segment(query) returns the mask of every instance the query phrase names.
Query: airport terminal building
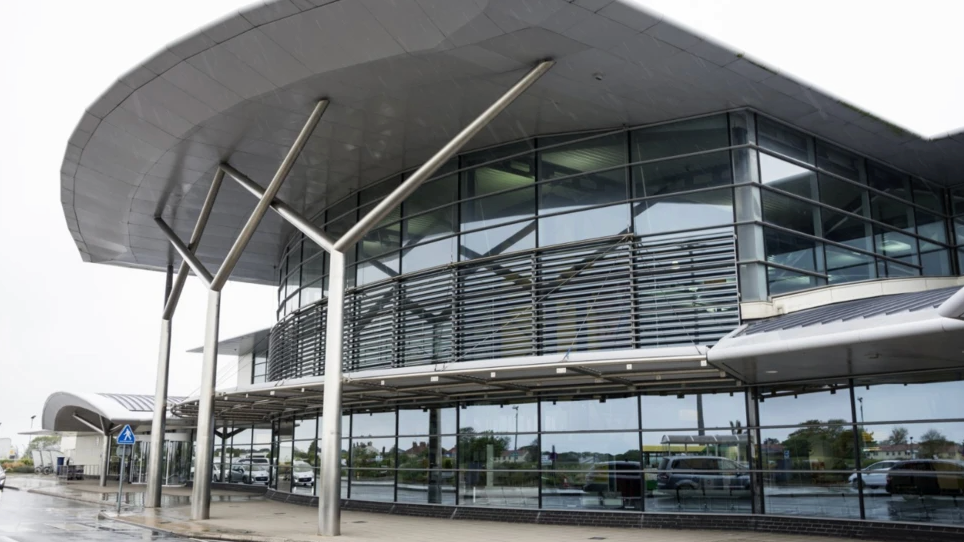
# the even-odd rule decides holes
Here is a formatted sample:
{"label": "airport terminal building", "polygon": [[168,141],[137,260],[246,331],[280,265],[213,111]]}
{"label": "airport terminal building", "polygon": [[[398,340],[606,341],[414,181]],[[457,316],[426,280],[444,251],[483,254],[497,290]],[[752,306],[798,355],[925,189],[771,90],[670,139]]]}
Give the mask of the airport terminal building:
{"label": "airport terminal building", "polygon": [[[320,505],[321,532],[341,507],[466,517],[565,522],[618,510],[622,522],[719,527],[726,520],[761,529],[760,516],[856,520],[842,525],[964,524],[964,134],[920,137],[623,0],[454,0],[291,0],[258,5],[187,36],[124,76],[86,111],[65,152],[61,196],[69,229],[84,260],[168,272],[156,404],[166,404],[166,342],[177,302],[188,269],[211,290],[201,394],[173,405],[174,415],[197,420],[195,499],[216,482],[265,483],[274,498]],[[223,342],[216,334],[220,289],[228,279],[277,286],[277,322],[272,328]],[[237,386],[214,390],[217,349],[239,355]]]}

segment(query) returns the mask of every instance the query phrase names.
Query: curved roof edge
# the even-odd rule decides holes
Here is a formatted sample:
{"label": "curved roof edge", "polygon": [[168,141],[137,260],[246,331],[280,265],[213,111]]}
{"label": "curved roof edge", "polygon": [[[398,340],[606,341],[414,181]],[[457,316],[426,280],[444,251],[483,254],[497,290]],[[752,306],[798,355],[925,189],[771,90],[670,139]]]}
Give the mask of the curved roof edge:
{"label": "curved roof edge", "polygon": [[[301,120],[303,102],[321,90],[342,102],[323,121],[356,138],[347,152],[381,148],[375,140],[393,151],[335,163],[346,151],[328,149],[336,170],[326,172],[327,185],[298,187],[313,197],[334,196],[354,181],[360,187],[391,171],[402,171],[437,146],[437,139],[457,128],[488,91],[506,85],[533,54],[559,57],[560,65],[534,90],[530,106],[560,109],[541,113],[539,122],[521,115],[486,134],[486,144],[501,143],[533,127],[572,128],[560,120],[565,114],[584,123],[656,121],[739,107],[753,107],[810,132],[943,184],[957,184],[957,158],[964,148],[964,129],[926,139],[659,14],[623,0],[603,2],[541,0],[519,11],[518,0],[410,0],[394,4],[355,0],[284,0],[255,5],[228,16],[170,44],[120,78],[85,111],[69,139],[61,170],[61,200],[68,229],[84,260],[145,269],[160,269],[178,260],[153,226],[152,216],[164,215],[182,237],[189,233],[197,199],[218,161],[237,158],[243,169],[258,173],[276,166],[277,146],[286,142],[292,122]],[[368,95],[413,89],[426,78],[449,82],[460,79],[476,83],[475,93],[444,88],[441,104],[433,93],[424,93],[427,111],[445,110],[448,118],[425,116],[421,110],[385,119],[386,124],[358,129],[356,112],[377,117],[382,111],[366,110]],[[281,230],[288,227],[269,214],[238,267],[236,279],[270,284]],[[218,245],[199,249],[201,261],[216,265],[226,250],[223,239],[236,237],[236,212],[221,215]],[[405,121],[413,118],[437,125],[438,134],[414,125],[406,138]],[[607,76],[604,90],[583,71],[600,66]],[[275,138],[269,142],[244,132],[253,125]],[[338,45],[360,33],[365,37],[355,49]],[[412,140],[412,131],[427,132],[422,141]],[[201,129],[209,130],[200,141],[191,140]],[[269,109],[280,118],[257,117]]]}
{"label": "curved roof edge", "polygon": [[[73,416],[76,415],[97,426],[104,424],[130,424],[135,425],[148,424],[152,421],[154,397],[146,395],[78,393],[60,391],[50,395],[44,403],[41,426],[44,430],[88,432],[93,430]],[[185,399],[182,397],[168,397],[168,409]]]}

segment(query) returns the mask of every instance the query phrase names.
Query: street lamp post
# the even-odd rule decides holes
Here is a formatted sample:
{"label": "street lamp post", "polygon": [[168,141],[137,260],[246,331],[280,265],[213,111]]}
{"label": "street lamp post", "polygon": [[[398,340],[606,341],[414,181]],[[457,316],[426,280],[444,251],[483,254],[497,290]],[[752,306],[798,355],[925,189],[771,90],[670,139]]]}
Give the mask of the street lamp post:
{"label": "street lamp post", "polygon": [[515,412],[515,433],[514,450],[513,450],[516,455],[518,454],[518,426],[519,406],[513,406],[512,408]]}
{"label": "street lamp post", "polygon": [[[36,416],[37,415],[32,415],[30,418],[30,429],[32,433],[32,431],[33,423]],[[28,449],[32,443],[33,435],[31,434],[28,439]]]}

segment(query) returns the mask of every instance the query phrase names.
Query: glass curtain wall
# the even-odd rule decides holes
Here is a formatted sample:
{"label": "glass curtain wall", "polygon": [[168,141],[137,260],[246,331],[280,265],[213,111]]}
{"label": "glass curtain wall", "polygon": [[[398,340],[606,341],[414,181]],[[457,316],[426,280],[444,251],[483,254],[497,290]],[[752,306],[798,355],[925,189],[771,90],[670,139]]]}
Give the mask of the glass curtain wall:
{"label": "glass curtain wall", "polygon": [[[744,297],[760,298],[818,286],[888,277],[954,275],[960,267],[957,261],[964,221],[964,190],[958,188],[949,204],[947,190],[848,151],[748,110],[629,130],[542,137],[465,154],[447,164],[349,252],[349,282],[359,286],[450,263],[626,233],[644,236],[725,226],[739,223],[744,277],[760,277],[761,285],[744,284]],[[326,297],[328,260],[322,250],[298,236],[291,241],[279,263],[279,318]],[[338,237],[405,178],[407,173],[377,183],[336,202],[314,219],[332,236]]]}
{"label": "glass curtain wall", "polygon": [[[732,175],[726,150],[729,140],[726,114],[641,129],[542,137],[464,154],[448,163],[350,251],[348,274],[353,285],[360,286],[443,265],[622,234],[654,235],[733,224]],[[326,296],[328,263],[323,252],[296,235],[279,261],[279,319]],[[332,236],[337,238],[409,174],[405,172],[339,200],[314,219]]]}
{"label": "glass curtain wall", "polygon": [[954,241],[948,236],[948,216],[946,190],[797,131],[760,115],[754,115],[759,148],[758,157],[767,286],[770,296],[818,286],[890,277],[945,276],[958,273],[953,252]]}
{"label": "glass curtain wall", "polygon": [[[798,384],[765,388],[607,395],[352,412],[344,416],[342,496],[356,500],[488,507],[794,515],[816,517],[964,524],[964,375],[958,372]],[[319,418],[301,416],[274,423],[271,486],[281,491],[316,495]],[[249,428],[238,433],[227,453],[242,467],[268,450],[270,445],[236,445],[265,439]],[[751,394],[749,405],[758,412],[759,425],[748,425],[746,392]],[[754,496],[750,477],[762,477],[762,494]],[[758,446],[759,464],[751,464],[751,446]]]}

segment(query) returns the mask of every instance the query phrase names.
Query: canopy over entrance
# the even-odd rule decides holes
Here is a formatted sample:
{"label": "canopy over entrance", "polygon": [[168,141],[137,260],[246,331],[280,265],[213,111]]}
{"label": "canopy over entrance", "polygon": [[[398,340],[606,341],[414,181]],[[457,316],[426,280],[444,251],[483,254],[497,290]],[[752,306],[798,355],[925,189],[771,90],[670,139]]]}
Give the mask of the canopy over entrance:
{"label": "canopy over entrance", "polygon": [[863,375],[894,373],[911,369],[918,371],[958,368],[964,366],[964,322],[959,318],[960,286],[954,286],[906,292],[833,303],[747,324],[720,340],[708,353],[709,362],[748,383],[768,383],[818,379],[846,378]]}
{"label": "canopy over entrance", "polygon": [[[153,396],[145,395],[56,392],[48,397],[43,409],[42,426],[44,430],[59,432],[89,432],[93,430],[90,424],[105,431],[112,425],[130,424],[134,426],[151,424],[154,402]],[[183,397],[171,397],[167,400],[169,408],[183,400]]]}

